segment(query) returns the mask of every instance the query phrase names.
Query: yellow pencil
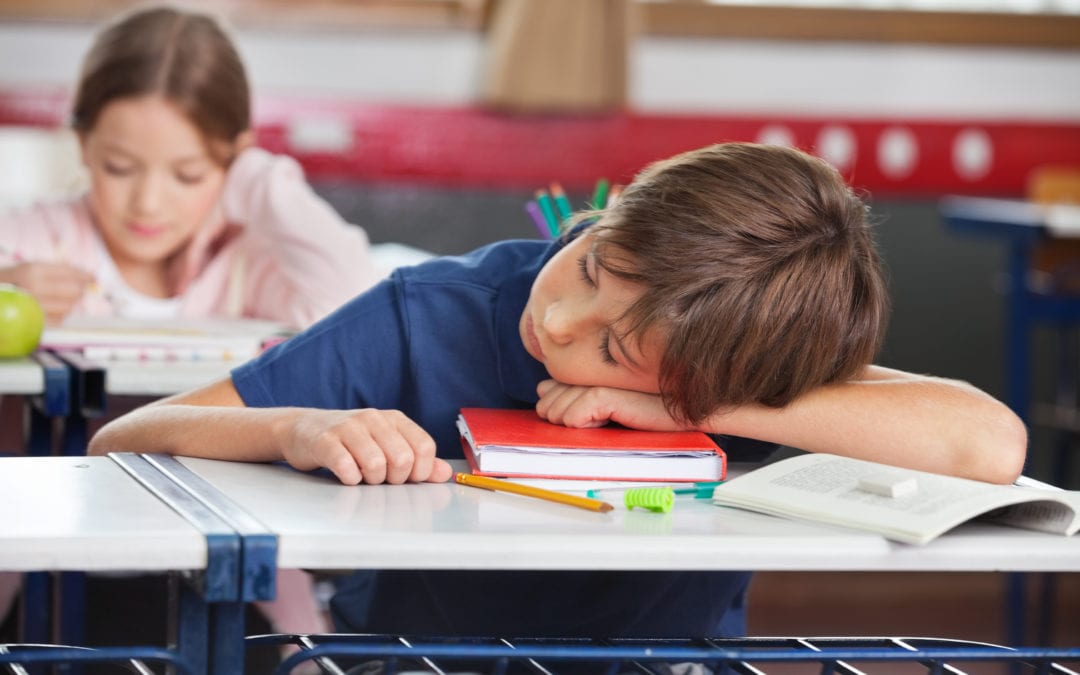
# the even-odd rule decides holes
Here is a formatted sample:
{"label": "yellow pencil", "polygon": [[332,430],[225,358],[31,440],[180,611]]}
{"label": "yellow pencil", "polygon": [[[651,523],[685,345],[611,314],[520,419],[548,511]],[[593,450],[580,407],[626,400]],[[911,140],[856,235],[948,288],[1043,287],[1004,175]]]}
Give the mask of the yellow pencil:
{"label": "yellow pencil", "polygon": [[605,512],[613,510],[613,506],[609,503],[601,500],[566,494],[488,477],[461,473],[455,473],[454,478],[457,483],[465,485],[499,491],[504,491],[554,502],[594,511]]}

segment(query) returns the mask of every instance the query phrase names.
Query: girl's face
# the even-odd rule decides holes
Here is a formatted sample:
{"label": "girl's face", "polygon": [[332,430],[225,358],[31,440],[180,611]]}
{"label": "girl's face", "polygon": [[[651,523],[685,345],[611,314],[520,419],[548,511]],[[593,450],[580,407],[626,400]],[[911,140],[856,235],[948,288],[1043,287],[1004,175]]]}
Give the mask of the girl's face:
{"label": "girl's face", "polygon": [[225,181],[226,169],[210,156],[206,141],[198,128],[172,104],[160,96],[117,99],[103,108],[94,127],[81,136],[82,159],[91,176],[90,204],[107,248],[119,267],[164,264],[188,243],[215,207]]}
{"label": "girl's face", "polygon": [[627,334],[622,315],[644,290],[640,286],[614,276],[599,267],[592,249],[593,237],[586,232],[558,252],[541,270],[531,289],[530,296],[519,323],[520,336],[528,353],[542,363],[553,378],[565,384],[613,387],[658,394],[662,338],[656,331],[650,331],[644,341]]}

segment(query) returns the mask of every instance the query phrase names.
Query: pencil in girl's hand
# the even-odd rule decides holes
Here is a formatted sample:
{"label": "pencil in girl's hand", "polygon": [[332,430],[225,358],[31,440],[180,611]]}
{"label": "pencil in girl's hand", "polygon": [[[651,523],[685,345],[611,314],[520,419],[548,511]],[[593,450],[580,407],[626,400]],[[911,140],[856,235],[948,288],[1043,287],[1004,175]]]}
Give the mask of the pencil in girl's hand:
{"label": "pencil in girl's hand", "polygon": [[542,239],[552,239],[550,230],[538,203],[532,199],[525,203],[525,209],[530,216]]}
{"label": "pencil in girl's hand", "polygon": [[559,237],[559,223],[555,213],[551,197],[543,190],[538,190],[535,194],[536,200],[541,209],[552,239]]}
{"label": "pencil in girl's hand", "polygon": [[561,185],[557,182],[551,182],[550,189],[557,209],[558,209],[560,222],[560,232],[562,228],[561,224],[570,218],[572,214],[572,207]]}

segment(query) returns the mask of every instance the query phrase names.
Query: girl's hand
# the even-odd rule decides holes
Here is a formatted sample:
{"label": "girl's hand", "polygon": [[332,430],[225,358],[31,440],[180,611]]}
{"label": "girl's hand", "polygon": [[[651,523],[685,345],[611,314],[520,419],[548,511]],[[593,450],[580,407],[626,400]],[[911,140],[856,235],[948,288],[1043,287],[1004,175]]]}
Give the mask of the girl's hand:
{"label": "girl's hand", "polygon": [[282,456],[294,467],[305,471],[326,466],[342,483],[352,485],[363,483],[444,482],[452,476],[452,469],[447,462],[435,456],[435,442],[422,428],[399,411],[370,409],[350,410],[298,409],[295,415],[284,418]]}
{"label": "girl's hand", "polygon": [[537,389],[540,399],[536,406],[537,413],[543,418],[551,422],[571,427],[585,428],[598,427],[612,421],[631,428],[660,431],[678,430],[683,429],[668,413],[659,395],[614,388],[568,385],[552,380],[545,380],[538,385]]}
{"label": "girl's hand", "polygon": [[42,307],[47,323],[51,325],[59,324],[71,311],[83,296],[88,286],[94,279],[93,275],[83,269],[64,263],[34,262],[25,262],[0,270],[0,281],[8,282],[20,287],[34,296]]}

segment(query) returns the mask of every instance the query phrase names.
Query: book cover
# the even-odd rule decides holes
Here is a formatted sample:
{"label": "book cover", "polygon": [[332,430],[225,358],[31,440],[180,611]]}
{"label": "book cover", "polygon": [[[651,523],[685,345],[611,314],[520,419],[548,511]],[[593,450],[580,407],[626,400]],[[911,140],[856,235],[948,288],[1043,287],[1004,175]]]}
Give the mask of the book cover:
{"label": "book cover", "polygon": [[707,434],[692,431],[664,432],[635,430],[615,425],[586,429],[572,428],[550,423],[542,419],[532,410],[462,408],[458,425],[466,458],[473,473],[490,476],[575,479],[584,480],[693,482],[722,480],[726,473],[726,454]]}
{"label": "book cover", "polygon": [[1063,490],[1025,478],[1012,485],[1002,485],[896,467],[868,461],[822,453],[810,453],[785,459],[749,472],[715,487],[713,503],[781,516],[821,522],[876,532],[890,539],[911,544],[926,544],[956,526],[978,517],[1017,527],[1070,536],[1080,530],[1080,492]]}

